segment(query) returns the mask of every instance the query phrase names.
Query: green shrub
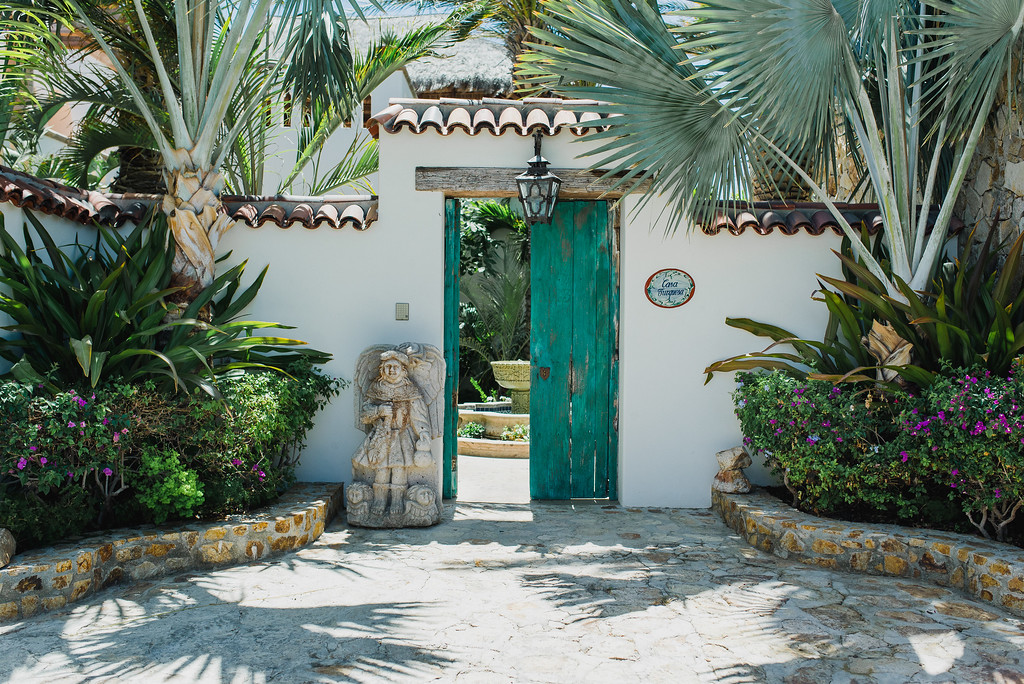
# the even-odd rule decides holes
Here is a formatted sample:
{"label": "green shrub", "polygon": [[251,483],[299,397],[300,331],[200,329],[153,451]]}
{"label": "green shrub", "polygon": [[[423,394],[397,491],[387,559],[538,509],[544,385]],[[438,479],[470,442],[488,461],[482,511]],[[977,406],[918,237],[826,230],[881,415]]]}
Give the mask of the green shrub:
{"label": "green shrub", "polygon": [[528,442],[530,438],[530,425],[517,424],[512,426],[508,426],[503,429],[501,436],[501,440],[512,441],[523,441]]}
{"label": "green shrub", "polygon": [[151,445],[146,445],[140,450],[138,475],[134,485],[139,503],[150,512],[153,522],[159,524],[170,518],[184,518],[191,517],[196,509],[202,504],[204,497],[201,484],[195,471],[183,467],[174,451],[161,450]]}
{"label": "green shrub", "polygon": [[458,437],[475,438],[479,439],[485,437],[485,428],[482,424],[475,422],[470,422],[458,429],[457,433]]}
{"label": "green shrub", "polygon": [[906,395],[896,393],[888,397],[816,380],[800,380],[781,371],[765,374],[740,373],[734,398],[746,446],[764,453],[766,463],[792,494],[795,506],[820,515],[842,516],[860,510],[882,518],[894,516],[908,518],[916,514],[921,506],[924,489],[911,475],[900,457],[902,433],[898,420],[900,402],[906,401]]}
{"label": "green shrub", "polygon": [[983,369],[976,368],[970,370],[952,369],[923,391],[915,403],[905,408],[901,417],[904,430],[910,438],[905,456],[918,470],[925,472],[958,503],[971,523],[987,538],[993,531],[997,539],[1004,540],[1007,528],[1024,504],[1024,387],[1014,374],[1005,379]]}
{"label": "green shrub", "polygon": [[[0,383],[0,527],[10,528],[22,547],[52,542],[70,531],[161,521],[172,517],[211,516],[248,509],[276,499],[293,480],[298,456],[317,411],[344,386],[343,382],[325,377],[305,362],[290,367],[288,376],[276,371],[236,372],[223,378],[224,401],[215,400],[196,388],[190,393],[166,394],[153,383],[105,385],[83,393],[72,390],[51,394],[46,386]],[[74,520],[51,525],[44,512],[53,506]]]}

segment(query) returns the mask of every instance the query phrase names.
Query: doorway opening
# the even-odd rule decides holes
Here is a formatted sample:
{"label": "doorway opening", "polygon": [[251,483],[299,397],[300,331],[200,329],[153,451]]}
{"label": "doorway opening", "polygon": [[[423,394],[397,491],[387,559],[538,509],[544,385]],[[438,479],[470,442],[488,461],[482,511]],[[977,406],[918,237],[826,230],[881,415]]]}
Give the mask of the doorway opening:
{"label": "doorway opening", "polygon": [[[537,224],[529,230],[516,215],[516,200],[474,200],[447,199],[445,241],[446,263],[445,353],[448,364],[449,407],[445,439],[444,497],[498,503],[524,503],[530,500],[604,500],[617,498],[617,436],[618,280],[617,215],[606,201],[559,200],[550,224]],[[490,443],[488,453],[473,453],[465,448],[471,441]],[[509,378],[495,377],[490,361],[512,362],[498,365]]]}
{"label": "doorway opening", "polygon": [[523,219],[518,199],[512,198],[465,199],[458,203],[459,252],[458,267],[458,318],[459,340],[457,448],[458,474],[458,499],[469,502],[504,503],[529,503],[529,462],[530,415],[528,399],[530,344],[530,227]]}

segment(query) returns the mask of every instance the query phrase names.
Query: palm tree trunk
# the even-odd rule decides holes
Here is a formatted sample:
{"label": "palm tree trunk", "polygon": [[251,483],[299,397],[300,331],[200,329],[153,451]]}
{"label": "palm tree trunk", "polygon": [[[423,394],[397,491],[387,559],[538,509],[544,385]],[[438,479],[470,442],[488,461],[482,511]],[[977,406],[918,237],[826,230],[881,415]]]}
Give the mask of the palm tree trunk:
{"label": "palm tree trunk", "polygon": [[201,291],[213,283],[215,272],[215,250],[220,237],[232,224],[223,210],[219,195],[224,184],[223,175],[213,169],[194,164],[189,150],[175,150],[175,159],[165,161],[167,168],[165,178],[167,189],[163,202],[163,208],[176,243],[176,252],[173,268],[172,286],[185,288],[179,295],[177,303],[186,305],[197,297]]}
{"label": "palm tree trunk", "polygon": [[162,158],[159,151],[136,147],[119,147],[118,151],[120,166],[118,175],[111,187],[111,191],[115,193],[127,193],[164,194],[166,190]]}

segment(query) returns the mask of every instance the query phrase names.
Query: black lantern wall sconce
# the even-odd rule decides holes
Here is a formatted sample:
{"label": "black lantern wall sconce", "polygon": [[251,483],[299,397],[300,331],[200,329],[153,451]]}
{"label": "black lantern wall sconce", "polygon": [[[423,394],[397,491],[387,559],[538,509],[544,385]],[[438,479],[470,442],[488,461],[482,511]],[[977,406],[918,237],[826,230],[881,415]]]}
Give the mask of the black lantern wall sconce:
{"label": "black lantern wall sconce", "polygon": [[534,157],[529,160],[527,170],[515,178],[518,187],[519,197],[522,203],[525,221],[529,224],[540,223],[550,223],[554,207],[562,181],[555,175],[548,170],[549,163],[541,154],[541,131],[537,130],[534,134],[535,146]]}

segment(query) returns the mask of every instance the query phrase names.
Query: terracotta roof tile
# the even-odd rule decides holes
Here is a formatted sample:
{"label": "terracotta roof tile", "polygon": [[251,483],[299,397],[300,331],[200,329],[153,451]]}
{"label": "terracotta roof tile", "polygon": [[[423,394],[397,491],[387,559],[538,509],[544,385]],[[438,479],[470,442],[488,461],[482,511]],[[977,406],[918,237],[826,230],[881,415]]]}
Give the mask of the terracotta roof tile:
{"label": "terracotta roof tile", "polygon": [[[150,206],[161,199],[158,195],[111,195],[76,188],[54,181],[42,179],[0,165],[0,201],[85,224],[96,222],[106,225],[120,226],[129,221],[136,222],[142,218]],[[258,227],[270,223],[285,229],[297,222],[308,228],[327,227],[338,229],[349,226],[357,230],[365,230],[377,217],[377,198],[373,196],[277,197],[237,196],[226,195],[221,198],[229,216],[251,227]]]}
{"label": "terracotta roof tile", "polygon": [[432,129],[445,136],[456,130],[462,130],[473,136],[485,130],[498,136],[508,131],[523,136],[532,135],[537,129],[552,135],[565,127],[577,135],[582,135],[593,128],[579,124],[588,122],[601,121],[606,115],[593,111],[578,111],[578,107],[597,106],[601,103],[593,100],[565,100],[554,98],[528,98],[521,100],[489,98],[478,100],[443,98],[437,100],[396,98],[389,101],[391,105],[373,117],[383,130],[393,134],[406,129],[418,134]]}
{"label": "terracotta roof tile", "polygon": [[[734,235],[740,235],[749,230],[763,236],[777,231],[785,235],[795,235],[802,232],[817,236],[830,232],[836,235],[843,235],[841,227],[824,205],[817,203],[756,202],[752,203],[737,203],[717,211],[712,219],[699,224],[700,229],[707,235],[716,235],[725,230]],[[836,203],[837,207],[851,225],[865,223],[870,235],[876,235],[882,228],[884,222],[876,204],[850,204]],[[950,234],[957,234],[965,228],[963,221],[954,216],[950,224]],[[934,210],[929,213],[928,226],[930,231],[938,212]]]}

